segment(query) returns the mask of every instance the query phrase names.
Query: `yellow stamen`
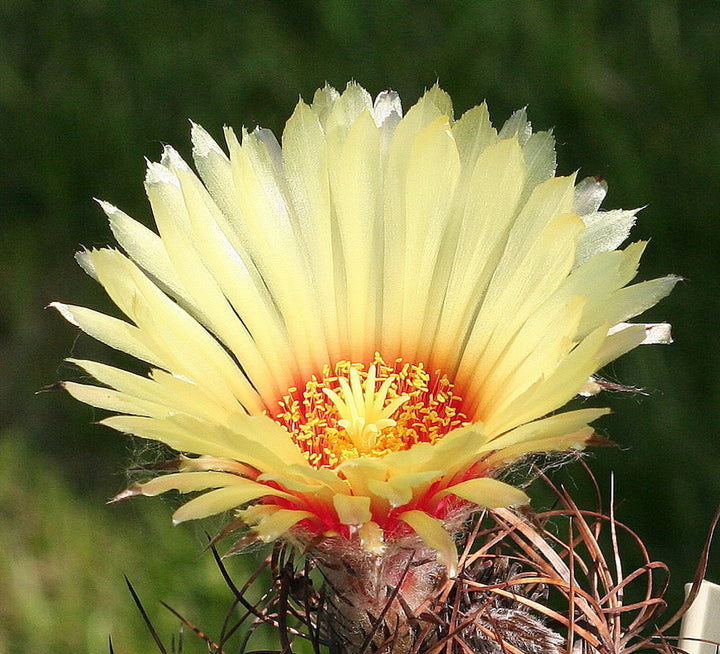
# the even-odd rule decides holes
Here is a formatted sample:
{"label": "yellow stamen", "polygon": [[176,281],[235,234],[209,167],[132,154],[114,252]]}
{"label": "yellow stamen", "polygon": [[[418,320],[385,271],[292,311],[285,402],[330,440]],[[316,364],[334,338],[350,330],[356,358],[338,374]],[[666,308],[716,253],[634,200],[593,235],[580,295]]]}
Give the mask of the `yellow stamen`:
{"label": "yellow stamen", "polygon": [[366,368],[363,364],[341,361],[332,368],[325,366],[321,379],[313,376],[301,391],[293,386],[280,401],[280,411],[273,418],[287,429],[309,462],[316,467],[334,467],[343,461],[361,456],[383,456],[389,452],[407,449],[418,442],[434,442],[452,430],[468,423],[467,418],[460,410],[462,401],[445,375],[427,373],[422,363],[410,364],[399,359],[389,366],[377,353],[373,362]]}
{"label": "yellow stamen", "polygon": [[350,385],[345,377],[338,380],[342,389],[343,397],[330,388],[321,389],[334,404],[342,417],[337,424],[344,429],[360,453],[367,454],[375,447],[378,435],[384,428],[396,426],[397,422],[390,417],[398,407],[410,399],[408,395],[399,396],[386,405],[384,403],[389,389],[394,380],[393,375],[387,378],[376,393],[376,367],[373,363],[368,369],[364,392],[357,368],[350,368]]}

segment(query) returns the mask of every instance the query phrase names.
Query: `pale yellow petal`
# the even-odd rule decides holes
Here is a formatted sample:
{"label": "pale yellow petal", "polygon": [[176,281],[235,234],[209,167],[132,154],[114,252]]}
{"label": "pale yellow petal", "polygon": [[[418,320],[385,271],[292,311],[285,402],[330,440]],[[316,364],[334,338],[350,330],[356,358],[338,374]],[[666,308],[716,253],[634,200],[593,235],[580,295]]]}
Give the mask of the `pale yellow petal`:
{"label": "pale yellow petal", "polygon": [[231,161],[233,180],[242,217],[242,227],[251,255],[277,304],[288,328],[290,341],[297,358],[300,374],[306,378],[328,361],[328,355],[322,322],[317,319],[318,303],[308,261],[297,241],[284,182],[281,178],[273,153],[258,133],[244,133],[241,146],[230,129],[226,131]]}
{"label": "pale yellow petal", "polygon": [[450,269],[446,287],[442,292],[443,308],[434,343],[433,359],[445,370],[454,371],[461,349],[457,345],[464,340],[484,296],[498,261],[502,255],[523,185],[525,167],[520,147],[516,139],[507,139],[494,145],[487,146],[474,162],[466,196],[460,198],[463,205],[458,207],[462,217],[455,236],[446,247],[454,246],[453,260],[448,265]]}
{"label": "pale yellow petal", "polygon": [[234,417],[227,426],[205,422],[189,416],[177,414],[163,419],[156,419],[134,416],[114,416],[104,419],[101,423],[119,431],[133,434],[140,437],[163,442],[177,451],[231,458],[266,472],[282,472],[290,463],[309,466],[287,433],[265,416],[252,417],[239,415]]}
{"label": "pale yellow petal", "polygon": [[491,125],[487,104],[483,103],[465,112],[452,126],[453,135],[456,141],[462,166],[466,176],[472,173],[476,162],[483,151],[497,140],[497,130]]}
{"label": "pale yellow petal", "polygon": [[340,96],[339,92],[333,87],[326,83],[324,87],[316,90],[313,97],[311,108],[318,118],[323,126],[324,126],[331,111],[335,103]]}
{"label": "pale yellow petal", "polygon": [[357,83],[352,81],[347,84],[346,89],[333,102],[324,124],[325,131],[329,134],[336,130],[340,130],[346,135],[362,114],[366,113],[372,116],[373,106],[372,99],[368,92]]}
{"label": "pale yellow petal", "polygon": [[602,408],[591,408],[565,412],[545,418],[527,423],[488,441],[476,450],[480,455],[496,450],[501,451],[519,444],[554,438],[578,431],[586,425],[609,413],[610,409]]}
{"label": "pale yellow petal", "polygon": [[543,311],[544,306],[539,308],[527,321],[508,345],[483,381],[477,408],[478,415],[485,415],[491,411],[493,406],[503,405],[511,396],[517,396],[537,381],[549,375],[576,344],[577,327],[581,319],[586,299],[578,295],[569,302],[559,311]]}
{"label": "pale yellow petal", "polygon": [[215,488],[231,487],[239,491],[244,491],[249,497],[248,501],[264,495],[282,496],[288,499],[292,497],[286,493],[241,477],[235,474],[213,471],[206,472],[185,472],[173,473],[160,476],[138,485],[137,489],[140,494],[147,496],[155,496],[173,490],[183,493],[200,491]]}
{"label": "pale yellow petal", "polygon": [[530,196],[515,220],[509,235],[507,248],[503,256],[503,261],[499,264],[501,269],[505,266],[511,266],[519,260],[528,249],[534,244],[548,224],[560,214],[572,213],[575,175],[566,177],[553,177],[534,188]]}
{"label": "pale yellow petal", "polygon": [[253,530],[259,538],[265,542],[270,542],[286,535],[289,530],[302,520],[315,518],[314,514],[307,511],[284,509],[280,509],[261,519]]}
{"label": "pale yellow petal", "polygon": [[407,450],[392,452],[379,459],[360,459],[344,461],[336,470],[346,477],[355,494],[373,495],[386,501],[387,506],[398,505],[417,489],[421,490],[430,482],[443,476],[450,477],[467,469],[480,458],[478,450],[486,440],[482,425],[477,424],[452,431],[435,443],[419,443]]}
{"label": "pale yellow petal", "polygon": [[340,522],[347,525],[361,525],[372,520],[372,515],[370,509],[371,499],[367,497],[338,494],[334,496],[332,501]]}
{"label": "pale yellow petal", "polygon": [[176,525],[185,521],[203,518],[237,508],[268,493],[260,484],[255,487],[241,487],[229,486],[209,491],[187,502],[174,512],[172,522]]}
{"label": "pale yellow petal", "polygon": [[118,319],[87,308],[57,302],[53,302],[49,306],[56,309],[67,321],[76,326],[92,337],[120,351],[125,352],[141,360],[156,366],[166,368],[170,366],[158,353],[154,352],[146,345],[141,330],[135,326]]}
{"label": "pale yellow petal", "polygon": [[426,90],[421,99],[416,106],[423,104],[427,105],[431,105],[442,115],[446,116],[452,121],[454,116],[454,112],[452,100],[449,94],[439,87],[437,81],[430,89]]}
{"label": "pale yellow petal", "polygon": [[255,447],[268,448],[276,456],[283,461],[283,469],[287,469],[291,466],[300,466],[304,469],[312,469],[286,430],[266,415],[259,415],[253,416],[240,413],[235,413],[227,423],[227,428],[232,432],[224,438],[232,439],[236,433],[256,443]]}
{"label": "pale yellow petal", "polygon": [[287,466],[283,473],[263,473],[258,477],[258,481],[274,481],[286,489],[294,492],[326,498],[338,493],[342,494],[348,492],[349,486],[346,481],[338,477],[335,471],[327,468],[317,469],[307,465],[292,464]]}
{"label": "pale yellow petal", "polygon": [[521,395],[508,401],[505,406],[497,407],[494,414],[487,419],[486,428],[489,434],[498,434],[524,423],[542,417],[566,403],[576,395],[585,382],[598,367],[597,355],[606,338],[607,327],[601,326],[587,337],[568,354],[559,364],[555,370],[544,379],[537,382]]}
{"label": "pale yellow petal", "polygon": [[200,126],[193,123],[191,133],[193,145],[193,160],[200,176],[209,193],[227,220],[223,225],[227,237],[237,243],[241,236],[232,225],[242,217],[233,180],[231,163],[227,155],[211,136]]}
{"label": "pale yellow petal", "polygon": [[409,228],[407,216],[407,179],[411,158],[412,149],[419,134],[434,121],[445,115],[434,101],[434,97],[427,94],[411,108],[398,124],[394,132],[389,146],[384,182],[383,205],[383,231],[384,245],[382,290],[383,296],[382,339],[381,350],[389,359],[399,355],[403,333],[402,325],[407,266],[411,263],[412,254],[405,245],[407,232]]}
{"label": "pale yellow petal", "polygon": [[202,284],[195,280],[194,287],[205,307],[214,311],[207,323],[234,354],[261,395],[280,395],[292,382],[292,367],[284,363],[293,358],[285,326],[268,296],[263,283],[253,272],[246,251],[238,252],[225,235],[219,224],[222,220],[220,211],[198,179],[183,167],[174,167],[182,192],[182,200],[187,208],[189,240],[197,252],[196,266],[197,277],[204,280]]}
{"label": "pale yellow petal", "polygon": [[[262,397],[277,395],[278,389],[264,359],[243,322],[239,319],[202,257],[203,252],[209,261],[227,259],[227,249],[214,249],[205,236],[212,232],[215,222],[213,216],[213,202],[206,190],[174,150],[166,148],[160,164],[149,164],[146,179],[146,189],[159,230],[178,279],[200,313],[196,318],[232,352]],[[253,307],[244,307],[249,312]]]}
{"label": "pale yellow petal", "polygon": [[619,290],[606,301],[606,313],[610,325],[623,322],[638,315],[654,305],[669,294],[681,278],[676,276],[668,276],[633,285]]}
{"label": "pale yellow petal", "polygon": [[639,324],[627,328],[609,335],[606,339],[602,347],[597,353],[598,369],[613,361],[622,355],[630,351],[644,342],[646,335],[645,325]]}
{"label": "pale yellow petal", "polygon": [[133,260],[154,279],[160,283],[167,291],[182,303],[193,315],[202,315],[201,309],[190,296],[179,280],[175,268],[167,253],[164,241],[157,234],[109,203],[100,202],[101,207],[108,217],[111,229],[118,243]]}
{"label": "pale yellow petal", "polygon": [[590,425],[573,432],[546,438],[538,438],[531,441],[521,442],[498,451],[489,455],[483,462],[490,470],[501,468],[521,458],[527,454],[534,454],[556,452],[566,452],[582,450],[585,446],[595,435],[595,431]]}
{"label": "pale yellow petal", "polygon": [[377,224],[380,206],[381,170],[380,133],[370,112],[366,110],[346,129],[334,125],[331,117],[327,127],[328,159],[332,193],[332,204],[335,212],[342,249],[342,259],[345,279],[339,290],[345,292],[338,294],[338,316],[345,331],[343,342],[347,344],[343,356],[358,361],[371,360],[377,345],[379,294],[382,269],[377,263],[377,253],[381,246]]}
{"label": "pale yellow petal", "polygon": [[101,383],[111,387],[127,396],[161,405],[171,411],[188,413],[202,419],[212,420],[222,422],[226,413],[222,406],[212,400],[201,387],[186,380],[158,370],[153,371],[150,378],[138,375],[97,362],[74,359],[67,360],[80,367]]}
{"label": "pale yellow petal", "polygon": [[342,357],[337,302],[338,295],[343,297],[343,280],[336,272],[336,257],[333,241],[333,218],[330,191],[326,138],[317,113],[310,107],[300,100],[285,127],[282,138],[284,167],[291,199],[300,229],[299,236],[307,253],[318,295],[320,318],[323,322],[331,358],[335,360]]}
{"label": "pale yellow petal", "polygon": [[555,140],[551,131],[533,133],[528,140],[523,144],[522,149],[527,171],[522,196],[523,200],[529,197],[535,187],[554,176],[556,164]]}
{"label": "pale yellow petal", "polygon": [[[419,133],[413,144],[406,175],[406,220],[405,243],[406,252],[402,306],[402,334],[401,355],[408,360],[418,360],[418,348],[423,341],[429,346],[437,325],[441,303],[441,290],[445,285],[449,269],[437,265],[441,248],[449,223],[452,218],[453,197],[460,173],[460,161],[447,117],[440,116]],[[433,283],[439,275],[439,283]]]}
{"label": "pale yellow petal", "polygon": [[168,415],[168,408],[162,405],[130,396],[112,389],[68,381],[63,382],[63,386],[71,396],[80,401],[95,407],[115,412],[162,418]]}
{"label": "pale yellow petal", "polygon": [[372,495],[368,485],[371,480],[386,481],[392,470],[391,464],[386,457],[380,458],[366,458],[348,459],[337,466],[335,470],[344,477],[355,495],[368,496]]}
{"label": "pale yellow petal", "polygon": [[386,481],[372,479],[368,480],[368,489],[376,496],[386,499],[391,507],[398,507],[409,503],[418,491],[427,487],[430,483],[444,475],[445,469],[417,472],[411,472],[392,476]]}
{"label": "pale yellow petal", "polygon": [[434,497],[439,498],[452,494],[482,507],[493,509],[513,506],[530,503],[529,497],[520,489],[495,479],[485,477],[465,481],[446,488]]}
{"label": "pale yellow petal", "polygon": [[[574,258],[574,246],[582,227],[581,221],[573,214],[560,214],[545,227],[538,239],[520,259],[514,262],[515,267],[511,268],[505,256],[496,272],[465,349],[457,376],[457,382],[467,389],[464,398],[473,411],[479,405],[484,380],[508,345],[525,323],[558,288],[571,270]],[[485,414],[478,413],[471,416],[476,419]]]}
{"label": "pale yellow petal", "polygon": [[398,516],[398,519],[408,524],[420,537],[427,546],[437,551],[438,562],[446,567],[448,577],[454,576],[457,571],[457,552],[454,540],[444,527],[441,521],[422,511],[412,510],[404,512]]}
{"label": "pale yellow petal", "polygon": [[613,322],[608,307],[608,298],[616,291],[632,280],[636,274],[641,256],[647,243],[639,242],[628,246],[625,250],[600,253],[573,271],[557,294],[558,299],[569,294],[580,294],[587,298],[582,321],[578,328],[578,336],[584,336],[600,324]]}
{"label": "pale yellow petal", "polygon": [[[285,375],[298,376],[298,369],[295,363],[295,353],[291,350],[286,327],[266,283],[251,256],[252,244],[243,220],[244,212],[234,182],[231,162],[214,140],[199,126],[194,124],[192,130],[194,160],[201,177],[214,203],[208,203],[215,225],[203,223],[202,217],[191,216],[193,232],[206,264],[215,277],[233,308],[243,319],[280,383]],[[225,256],[219,257],[210,253],[221,250]]]}
{"label": "pale yellow petal", "polygon": [[145,338],[173,372],[183,375],[201,385],[229,409],[242,405],[249,410],[260,412],[263,406],[259,397],[237,365],[218,342],[193,318],[157,288],[134,263],[116,251],[105,249],[89,253],[101,282],[112,299],[140,329]]}

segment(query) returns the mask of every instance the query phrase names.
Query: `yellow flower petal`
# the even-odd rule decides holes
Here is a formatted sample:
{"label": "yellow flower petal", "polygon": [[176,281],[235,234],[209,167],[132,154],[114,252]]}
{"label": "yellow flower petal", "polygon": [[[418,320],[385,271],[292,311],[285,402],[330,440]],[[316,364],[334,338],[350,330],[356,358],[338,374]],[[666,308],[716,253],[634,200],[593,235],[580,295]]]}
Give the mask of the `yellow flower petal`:
{"label": "yellow flower petal", "polygon": [[420,537],[425,544],[438,552],[438,562],[447,567],[448,578],[456,574],[458,557],[454,540],[443,526],[442,522],[422,511],[412,510],[401,513],[398,519],[408,524]]}
{"label": "yellow flower petal", "polygon": [[221,488],[207,492],[183,504],[173,515],[173,523],[178,524],[185,521],[203,518],[237,508],[246,503],[268,494],[261,484],[253,487],[237,487],[233,486]]}
{"label": "yellow flower petal", "polygon": [[[143,495],[152,496],[164,493],[170,490],[176,490],[182,493],[205,490],[211,488],[231,487],[246,494],[252,499],[266,495],[289,497],[286,493],[241,477],[237,475],[223,472],[210,471],[206,472],[183,472],[167,474],[138,485],[136,490]],[[248,500],[237,503],[242,504]]]}
{"label": "yellow flower petal", "polygon": [[386,90],[374,99],[354,81],[341,94],[328,85],[316,92],[310,105],[299,101],[279,143],[268,129],[242,130],[240,141],[229,127],[222,148],[198,125],[191,126],[196,175],[173,148],[165,147],[160,162],[148,164],[145,183],[157,230],[151,230],[108,203],[101,203],[123,253],[109,248],[78,253],[77,263],[104,288],[126,321],[68,304],[53,303],[65,318],[95,338],[150,365],[151,370],[132,373],[92,361],[72,360],[97,382],[64,384],[78,400],[118,414],[101,421],[112,428],[162,442],[180,452],[177,471],[126,492],[132,494],[212,489],[177,511],[176,520],[190,519],[250,504],[237,515],[263,539],[345,539],[378,555],[411,526],[453,572],[455,547],[443,524],[457,502],[437,500],[449,495],[490,507],[525,502],[525,494],[497,480],[507,465],[531,453],[581,448],[594,438],[590,423],[605,412],[601,409],[558,412],[575,395],[599,390],[598,369],[642,343],[670,342],[669,326],[626,323],[670,292],[678,278],[672,276],[633,284],[645,242],[619,249],[635,219],[636,211],[600,211],[608,185],[595,178],[556,177],[553,133],[533,132],[525,110],[516,111],[499,130],[493,127],[484,104],[455,119],[451,98],[435,84],[404,116],[398,94]]}
{"label": "yellow flower petal", "polygon": [[477,449],[478,453],[485,453],[495,451],[502,451],[523,443],[531,443],[535,441],[553,438],[573,433],[604,415],[610,413],[609,409],[601,408],[599,409],[584,409],[557,414],[543,419],[534,421],[515,428],[495,438],[489,440]]}
{"label": "yellow flower petal", "polygon": [[307,511],[303,511],[286,509],[279,509],[260,519],[253,530],[259,538],[265,542],[270,542],[286,535],[292,527],[302,520],[309,518],[313,518],[315,515]]}
{"label": "yellow flower petal", "polygon": [[169,367],[159,354],[146,344],[146,340],[140,329],[121,320],[87,308],[55,302],[48,305],[58,310],[67,321],[78,327],[91,336],[115,349],[125,352],[143,361],[159,367]]}
{"label": "yellow flower petal", "polygon": [[492,509],[529,503],[529,498],[523,491],[508,484],[492,478],[476,478],[448,487],[435,496],[439,498],[451,494],[483,507]]}
{"label": "yellow flower petal", "polygon": [[368,482],[368,488],[372,494],[387,500],[391,507],[399,507],[409,503],[419,488],[423,488],[443,475],[445,471],[444,469],[430,471],[409,473],[393,476],[387,481],[382,481],[371,479]]}
{"label": "yellow flower petal", "polygon": [[360,525],[372,521],[372,515],[370,511],[370,507],[371,501],[369,497],[344,495],[340,494],[334,496],[332,501],[340,522],[346,525]]}

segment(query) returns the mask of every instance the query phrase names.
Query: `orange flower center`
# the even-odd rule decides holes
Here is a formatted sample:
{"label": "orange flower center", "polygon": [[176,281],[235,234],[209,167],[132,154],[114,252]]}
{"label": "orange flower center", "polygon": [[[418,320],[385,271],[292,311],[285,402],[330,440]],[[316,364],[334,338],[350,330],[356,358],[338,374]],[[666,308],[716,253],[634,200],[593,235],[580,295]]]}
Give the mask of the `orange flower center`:
{"label": "orange flower center", "polygon": [[326,364],[321,379],[313,376],[302,389],[292,387],[280,401],[280,410],[273,418],[287,429],[311,465],[317,468],[333,468],[345,461],[363,456],[380,457],[394,451],[405,450],[420,442],[435,442],[453,429],[469,424],[467,417],[461,410],[462,398],[454,393],[452,384],[444,373],[428,374],[422,363],[412,364],[398,359],[390,366],[377,353],[370,366],[341,360],[332,368]]}

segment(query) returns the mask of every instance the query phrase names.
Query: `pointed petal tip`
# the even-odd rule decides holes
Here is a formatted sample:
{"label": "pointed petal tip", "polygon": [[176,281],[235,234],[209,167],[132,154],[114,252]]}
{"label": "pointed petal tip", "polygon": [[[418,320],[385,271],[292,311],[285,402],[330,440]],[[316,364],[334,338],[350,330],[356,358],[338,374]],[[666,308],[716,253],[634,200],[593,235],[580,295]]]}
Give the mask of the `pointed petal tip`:
{"label": "pointed petal tip", "polygon": [[373,115],[377,126],[382,126],[386,120],[394,115],[398,118],[402,118],[402,104],[398,93],[389,89],[379,93],[376,97],[373,106]]}
{"label": "pointed petal tip", "polygon": [[164,151],[160,162],[147,161],[147,165],[145,179],[145,183],[146,187],[164,184],[172,184],[180,188],[180,183],[176,174],[167,165],[166,153]]}
{"label": "pointed petal tip", "polygon": [[161,165],[171,168],[176,168],[185,172],[191,172],[191,170],[187,163],[185,162],[177,150],[171,146],[168,145],[164,146],[160,161]]}
{"label": "pointed petal tip", "polygon": [[64,319],[71,324],[76,327],[80,328],[79,323],[75,319],[70,308],[66,304],[59,302],[52,302],[45,307],[50,308],[57,310]]}
{"label": "pointed petal tip", "polygon": [[97,280],[98,278],[95,266],[90,255],[97,250],[90,250],[84,249],[75,253],[74,257],[76,262],[83,270],[87,274],[94,279]]}
{"label": "pointed petal tip", "polygon": [[92,198],[101,208],[106,215],[110,218],[112,218],[112,215],[118,213],[119,209],[111,203],[101,199],[97,198]]}
{"label": "pointed petal tip", "polygon": [[399,515],[398,519],[409,525],[417,534],[425,544],[437,552],[437,562],[446,567],[446,572],[449,579],[457,574],[458,556],[454,539],[446,529],[440,520],[420,510],[409,510]]}
{"label": "pointed petal tip", "polygon": [[132,486],[122,491],[112,498],[105,503],[112,504],[129,498],[138,496],[143,495],[142,488],[140,484],[133,484]]}
{"label": "pointed petal tip", "polygon": [[607,438],[602,436],[595,432],[593,432],[589,438],[585,441],[585,445],[591,447],[601,447],[616,446],[616,443],[611,440]]}
{"label": "pointed petal tip", "polygon": [[66,386],[65,382],[61,381],[62,382],[57,382],[43,387],[35,391],[34,394],[36,395],[48,392],[62,391],[66,390]]}
{"label": "pointed petal tip", "polygon": [[227,160],[227,155],[207,131],[200,124],[192,123],[191,132],[191,138],[193,145],[193,149],[192,154],[196,161],[199,158],[206,158],[212,155],[218,155]]}

